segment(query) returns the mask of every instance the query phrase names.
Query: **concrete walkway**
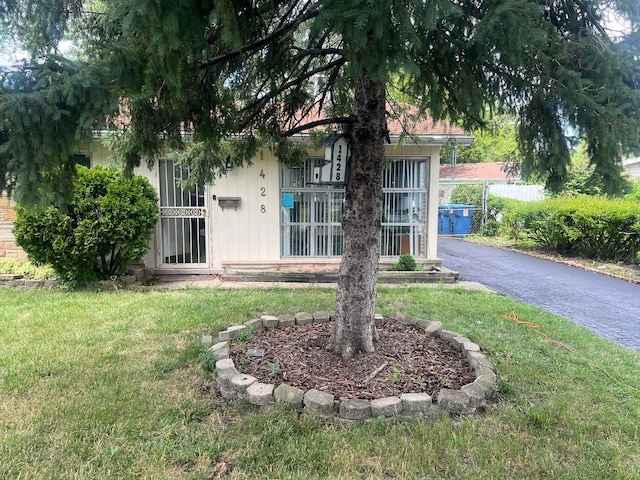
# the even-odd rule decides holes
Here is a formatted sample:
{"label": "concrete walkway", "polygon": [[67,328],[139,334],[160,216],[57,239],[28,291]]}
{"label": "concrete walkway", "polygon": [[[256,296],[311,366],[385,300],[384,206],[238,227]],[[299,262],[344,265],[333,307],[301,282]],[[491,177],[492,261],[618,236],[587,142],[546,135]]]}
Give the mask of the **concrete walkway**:
{"label": "concrete walkway", "polygon": [[[226,281],[216,276],[202,275],[181,276],[179,277],[167,275],[158,277],[158,281],[152,286],[156,288],[171,289],[196,288],[216,288],[221,289],[254,288],[264,289],[273,288],[298,289],[321,288],[337,289],[337,283],[311,283],[289,282],[248,282]],[[459,281],[455,283],[423,283],[401,284],[379,284],[383,286],[398,288],[409,286],[415,287],[432,288],[438,287],[443,288],[461,288],[473,290],[491,291],[487,287],[478,282],[466,281]]]}

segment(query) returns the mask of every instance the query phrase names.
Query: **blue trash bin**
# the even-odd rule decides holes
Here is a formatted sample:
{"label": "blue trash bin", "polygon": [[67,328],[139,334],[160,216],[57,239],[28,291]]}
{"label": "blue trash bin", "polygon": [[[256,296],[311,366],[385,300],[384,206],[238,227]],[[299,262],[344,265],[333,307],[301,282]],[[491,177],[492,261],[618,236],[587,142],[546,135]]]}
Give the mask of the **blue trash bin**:
{"label": "blue trash bin", "polygon": [[448,235],[452,234],[452,231],[450,217],[450,210],[446,209],[444,205],[440,205],[438,212],[438,234],[443,235]]}
{"label": "blue trash bin", "polygon": [[473,215],[477,208],[473,205],[455,204],[441,204],[439,207],[439,228],[438,233],[446,235],[467,235],[471,232]]}

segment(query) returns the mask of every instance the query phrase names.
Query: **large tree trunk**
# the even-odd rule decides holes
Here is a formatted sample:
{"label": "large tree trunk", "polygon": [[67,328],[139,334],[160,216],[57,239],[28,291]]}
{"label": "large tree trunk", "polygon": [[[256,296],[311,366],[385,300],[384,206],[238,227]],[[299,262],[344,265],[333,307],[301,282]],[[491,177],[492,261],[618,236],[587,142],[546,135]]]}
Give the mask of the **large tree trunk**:
{"label": "large tree trunk", "polygon": [[385,112],[385,97],[386,91],[384,82],[372,80],[365,75],[356,81],[353,114],[353,122],[349,135],[351,146],[351,158],[342,223],[344,238],[344,249],[340,267],[336,303],[336,317],[334,330],[327,346],[328,350],[345,358],[351,358],[357,354],[373,352],[376,338],[374,319],[377,291],[377,279],[379,258],[382,198],[382,174],[384,166],[384,141],[387,135]]}

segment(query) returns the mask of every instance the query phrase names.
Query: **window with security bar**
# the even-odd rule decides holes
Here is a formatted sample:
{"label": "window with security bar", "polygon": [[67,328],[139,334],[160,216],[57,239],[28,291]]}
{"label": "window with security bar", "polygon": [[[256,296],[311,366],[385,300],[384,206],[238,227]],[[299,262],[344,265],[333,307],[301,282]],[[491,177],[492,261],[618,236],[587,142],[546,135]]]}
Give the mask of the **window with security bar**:
{"label": "window with security bar", "polygon": [[203,264],[207,263],[206,248],[206,210],[204,206],[204,188],[197,186],[191,189],[181,188],[180,183],[188,178],[188,167],[176,164],[173,160],[160,160],[158,164],[160,184],[160,216],[162,235],[161,260],[163,264]]}
{"label": "window with security bar", "polygon": [[[342,255],[343,241],[341,219],[344,207],[345,187],[312,184],[314,167],[322,165],[323,159],[309,159],[299,166],[283,167],[281,174],[281,256],[294,257],[338,256]],[[392,158],[387,161],[383,176],[383,196],[381,239],[381,256],[396,256],[407,253],[417,256],[425,256],[428,158]]]}

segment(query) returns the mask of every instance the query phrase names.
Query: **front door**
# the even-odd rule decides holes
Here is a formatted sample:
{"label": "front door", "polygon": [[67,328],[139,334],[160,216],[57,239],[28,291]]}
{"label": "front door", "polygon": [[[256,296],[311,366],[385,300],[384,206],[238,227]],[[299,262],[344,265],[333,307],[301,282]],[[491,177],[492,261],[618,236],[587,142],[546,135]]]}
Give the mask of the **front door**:
{"label": "front door", "polygon": [[192,189],[181,188],[180,183],[188,178],[188,168],[177,164],[172,160],[164,159],[159,161],[161,240],[159,266],[172,266],[183,265],[193,267],[208,267],[207,250],[207,210],[205,206],[205,187],[196,187]]}

